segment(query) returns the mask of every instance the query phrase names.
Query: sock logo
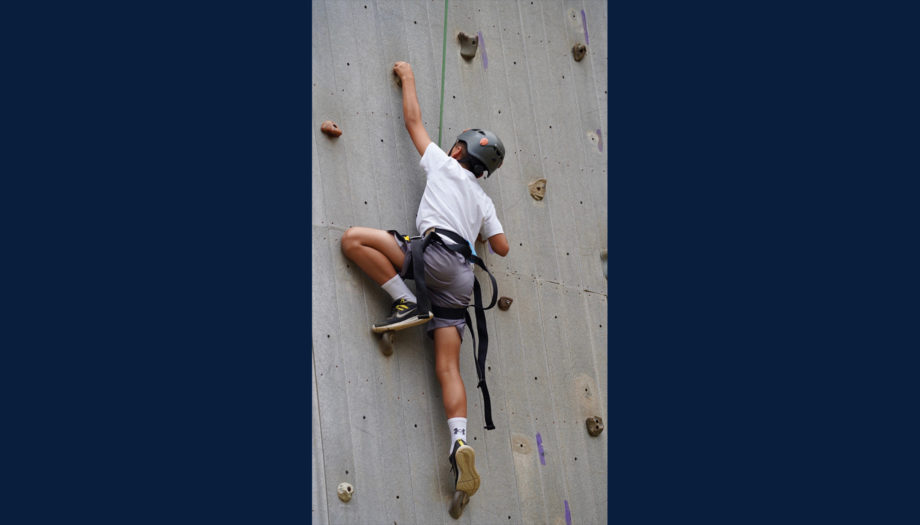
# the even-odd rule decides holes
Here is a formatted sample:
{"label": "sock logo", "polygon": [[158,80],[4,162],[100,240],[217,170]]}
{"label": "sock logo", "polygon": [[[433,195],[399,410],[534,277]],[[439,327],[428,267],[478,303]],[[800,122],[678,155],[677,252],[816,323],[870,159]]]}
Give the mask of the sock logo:
{"label": "sock logo", "polygon": [[452,432],[456,435],[461,435],[465,437],[465,429],[455,428]]}

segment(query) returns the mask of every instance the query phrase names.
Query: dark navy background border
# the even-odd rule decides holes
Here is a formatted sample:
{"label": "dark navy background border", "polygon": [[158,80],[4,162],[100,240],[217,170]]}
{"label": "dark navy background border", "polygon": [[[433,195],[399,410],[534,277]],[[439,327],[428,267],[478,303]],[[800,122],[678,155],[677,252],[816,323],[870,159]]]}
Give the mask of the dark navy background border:
{"label": "dark navy background border", "polygon": [[[92,521],[98,523],[304,523],[310,516],[310,4],[166,3],[129,7],[121,3],[61,6],[5,16],[17,29],[6,31],[8,106],[4,191],[8,262],[4,349],[8,511],[14,522]],[[916,238],[915,190],[899,176],[917,174],[900,152],[917,142],[912,108],[915,37],[906,11],[836,4],[680,4],[609,5],[609,324],[609,514],[611,523],[893,522],[916,494],[910,422],[916,419],[915,341],[904,338],[905,326],[916,322],[907,275]]]}

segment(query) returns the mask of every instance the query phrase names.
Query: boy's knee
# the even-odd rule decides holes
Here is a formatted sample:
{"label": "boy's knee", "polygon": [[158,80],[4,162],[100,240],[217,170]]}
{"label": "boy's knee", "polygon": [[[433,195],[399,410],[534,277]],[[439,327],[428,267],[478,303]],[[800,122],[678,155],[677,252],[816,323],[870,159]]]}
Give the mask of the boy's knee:
{"label": "boy's knee", "polygon": [[355,230],[355,227],[349,227],[343,234],[341,240],[341,248],[343,252],[347,254],[361,243],[357,238],[358,237]]}

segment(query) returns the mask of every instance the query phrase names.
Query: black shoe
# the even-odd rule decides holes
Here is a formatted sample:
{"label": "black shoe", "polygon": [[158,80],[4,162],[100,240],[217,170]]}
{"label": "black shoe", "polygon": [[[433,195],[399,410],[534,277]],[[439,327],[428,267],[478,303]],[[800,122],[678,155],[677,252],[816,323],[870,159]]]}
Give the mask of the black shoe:
{"label": "black shoe", "polygon": [[454,484],[456,491],[462,491],[469,497],[473,496],[480,486],[480,478],[475,468],[475,453],[472,447],[467,444],[464,440],[458,439],[455,443],[449,459],[455,479]]}
{"label": "black shoe", "polygon": [[399,299],[393,303],[390,317],[382,321],[375,323],[372,327],[372,331],[376,333],[400,330],[423,324],[429,321],[432,316],[430,312],[423,314],[419,314],[417,304],[405,299]]}

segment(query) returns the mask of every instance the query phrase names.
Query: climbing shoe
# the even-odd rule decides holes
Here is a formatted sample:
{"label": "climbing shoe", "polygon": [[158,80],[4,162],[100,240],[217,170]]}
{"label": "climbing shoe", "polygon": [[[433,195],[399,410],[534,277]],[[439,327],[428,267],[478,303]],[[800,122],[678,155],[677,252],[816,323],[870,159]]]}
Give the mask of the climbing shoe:
{"label": "climbing shoe", "polygon": [[372,331],[376,333],[391,331],[401,330],[426,323],[432,318],[431,312],[419,314],[417,304],[405,299],[398,299],[392,305],[391,315],[387,319],[375,323],[372,327]]}
{"label": "climbing shoe", "polygon": [[455,443],[449,458],[451,465],[451,470],[454,474],[454,483],[455,491],[452,498],[449,514],[455,519],[459,518],[472,495],[478,490],[480,483],[480,478],[475,468],[475,451],[463,440],[458,439]]}
{"label": "climbing shoe", "polygon": [[480,484],[480,478],[475,468],[475,454],[474,449],[461,439],[457,439],[454,444],[453,450],[449,458],[451,465],[451,469],[454,474],[454,480],[455,490],[461,491],[465,492],[468,496],[473,496],[478,489]]}

